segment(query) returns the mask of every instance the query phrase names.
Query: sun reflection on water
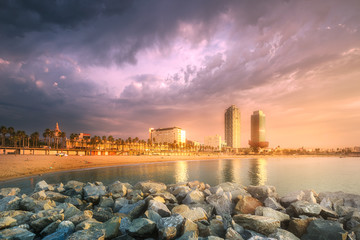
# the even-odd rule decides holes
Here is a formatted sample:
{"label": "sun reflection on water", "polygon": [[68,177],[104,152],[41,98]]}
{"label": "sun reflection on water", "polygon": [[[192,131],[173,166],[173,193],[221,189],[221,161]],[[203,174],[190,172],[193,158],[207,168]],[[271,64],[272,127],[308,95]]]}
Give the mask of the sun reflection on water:
{"label": "sun reflection on water", "polygon": [[186,161],[178,161],[180,162],[176,162],[176,164],[175,179],[177,183],[182,182],[187,182],[189,178],[188,169],[188,165]]}
{"label": "sun reflection on water", "polygon": [[253,185],[263,185],[265,184],[267,180],[266,161],[266,160],[262,158],[257,158],[259,159],[252,159],[250,163],[249,176],[250,184]]}

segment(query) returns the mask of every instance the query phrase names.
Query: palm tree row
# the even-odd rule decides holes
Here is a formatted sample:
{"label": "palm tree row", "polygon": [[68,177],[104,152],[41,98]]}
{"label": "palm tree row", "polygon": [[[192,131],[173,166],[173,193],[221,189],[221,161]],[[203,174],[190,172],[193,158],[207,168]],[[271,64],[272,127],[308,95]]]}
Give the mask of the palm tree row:
{"label": "palm tree row", "polygon": [[1,146],[6,147],[4,146],[13,147],[23,147],[32,145],[32,147],[37,147],[39,143],[39,133],[37,132],[32,133],[29,137],[25,131],[20,130],[16,131],[13,127],[9,127],[1,126],[0,128],[0,132],[2,137]]}

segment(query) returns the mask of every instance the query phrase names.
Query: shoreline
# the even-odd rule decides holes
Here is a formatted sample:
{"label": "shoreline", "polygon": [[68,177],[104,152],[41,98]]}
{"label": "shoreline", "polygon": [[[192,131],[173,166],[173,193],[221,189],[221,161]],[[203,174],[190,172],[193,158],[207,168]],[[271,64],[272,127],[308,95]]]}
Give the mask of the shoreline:
{"label": "shoreline", "polygon": [[326,155],[220,155],[216,154],[212,155],[208,154],[206,155],[176,156],[148,156],[144,155],[140,156],[72,156],[62,157],[50,155],[0,155],[0,182],[15,180],[28,177],[50,173],[92,169],[97,168],[116,167],[120,166],[153,163],[159,163],[179,161],[189,161],[193,160],[197,161],[219,159],[233,159],[256,158],[287,158],[310,157],[329,157]]}

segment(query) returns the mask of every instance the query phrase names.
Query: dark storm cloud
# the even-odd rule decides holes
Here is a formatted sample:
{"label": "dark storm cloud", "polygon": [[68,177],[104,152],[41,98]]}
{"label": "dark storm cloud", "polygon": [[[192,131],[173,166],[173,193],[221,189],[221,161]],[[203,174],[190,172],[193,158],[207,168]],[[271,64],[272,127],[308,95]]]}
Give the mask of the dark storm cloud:
{"label": "dark storm cloud", "polygon": [[[296,71],[296,76],[303,76],[317,67],[338,60],[349,48],[358,48],[360,40],[359,34],[360,8],[358,1],[210,1],[167,1],[163,0],[125,1],[37,1],[33,0],[15,1],[0,1],[0,92],[1,124],[25,126],[29,128],[42,129],[62,119],[68,131],[88,131],[99,134],[103,131],[129,135],[146,131],[146,126],[157,124],[176,124],[177,115],[197,117],[188,108],[212,107],[214,103],[229,105],[233,99],[244,91],[283,80]],[[160,53],[158,58],[165,58],[175,51],[174,44],[179,39],[186,39],[194,50],[206,42],[210,50],[201,56],[203,60],[199,65],[184,62],[177,72],[171,72],[165,80],[152,72],[134,72],[131,76],[106,85],[102,76],[98,76],[94,83],[86,71],[94,66],[123,68],[129,64],[137,66],[144,51],[153,50]],[[118,94],[109,94],[117,83],[123,86]],[[223,42],[223,49],[218,51],[212,44],[217,41]],[[186,32],[190,26],[191,33]]]}

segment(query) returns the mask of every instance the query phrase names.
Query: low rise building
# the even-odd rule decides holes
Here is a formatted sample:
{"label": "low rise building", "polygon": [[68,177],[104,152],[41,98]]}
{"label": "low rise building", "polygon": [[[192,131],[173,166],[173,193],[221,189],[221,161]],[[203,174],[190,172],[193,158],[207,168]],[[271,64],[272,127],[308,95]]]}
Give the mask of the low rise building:
{"label": "low rise building", "polygon": [[182,143],[186,143],[186,131],[178,127],[172,127],[170,128],[161,128],[157,129],[151,128],[149,130],[149,139],[154,143],[177,143],[175,144]]}
{"label": "low rise building", "polygon": [[206,147],[210,147],[214,149],[215,150],[221,150],[222,148],[222,143],[221,136],[217,135],[213,136],[208,136],[204,138],[204,146]]}

